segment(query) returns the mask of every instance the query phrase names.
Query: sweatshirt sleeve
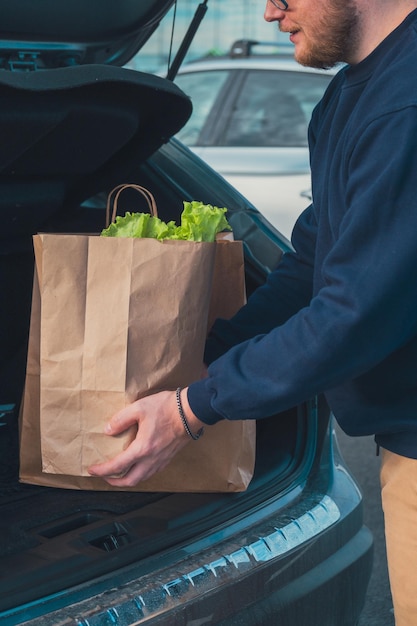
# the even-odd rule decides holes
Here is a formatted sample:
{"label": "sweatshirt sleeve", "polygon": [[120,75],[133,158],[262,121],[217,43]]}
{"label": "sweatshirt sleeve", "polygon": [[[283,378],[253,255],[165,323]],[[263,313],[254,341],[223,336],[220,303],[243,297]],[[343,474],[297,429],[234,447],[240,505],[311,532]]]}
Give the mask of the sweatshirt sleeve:
{"label": "sweatshirt sleeve", "polygon": [[281,261],[279,267],[279,271],[275,270],[269,274],[265,285],[259,288],[252,294],[247,303],[231,320],[219,319],[215,322],[209,334],[205,350],[204,361],[208,365],[221,356],[229,349],[235,345],[261,334],[266,334],[287,320],[302,307],[308,305],[312,294],[312,280],[315,232],[315,220],[313,212],[310,207],[303,213],[298,230],[297,242],[297,252],[287,252]]}
{"label": "sweatshirt sleeve", "polygon": [[[260,289],[231,323],[243,339],[209,365],[207,378],[192,384],[188,391],[190,407],[203,422],[211,424],[223,419],[259,419],[275,414],[369,371],[393,352],[402,348],[417,331],[417,247],[416,243],[417,197],[415,182],[417,178],[417,152],[415,148],[417,133],[417,109],[410,106],[392,114],[382,115],[353,137],[346,159],[345,211],[338,224],[333,243],[320,267],[320,288],[313,298],[307,286],[312,280],[312,249],[314,238],[312,208],[301,217],[294,230],[293,241],[296,251],[285,259],[264,287]],[[397,137],[401,137],[401,145],[393,148]],[[265,321],[259,323],[257,314]],[[256,331],[250,336],[251,326]]]}

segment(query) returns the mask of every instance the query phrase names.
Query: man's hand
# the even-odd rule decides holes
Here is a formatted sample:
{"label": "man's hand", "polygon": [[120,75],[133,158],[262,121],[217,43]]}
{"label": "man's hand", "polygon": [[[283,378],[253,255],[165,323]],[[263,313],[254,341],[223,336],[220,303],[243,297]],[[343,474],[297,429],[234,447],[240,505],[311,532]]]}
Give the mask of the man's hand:
{"label": "man's hand", "polygon": [[[175,391],[164,391],[141,399],[122,409],[112,417],[105,430],[107,435],[116,435],[121,433],[137,423],[138,431],[136,437],[126,449],[108,462],[92,466],[88,469],[91,475],[101,477],[113,486],[126,487],[134,486],[141,481],[151,477],[155,473],[163,469],[179,451],[184,446],[192,440],[186,432],[179,416]],[[183,408],[192,433],[196,433],[204,425],[192,412],[188,404],[186,389],[181,394]]]}

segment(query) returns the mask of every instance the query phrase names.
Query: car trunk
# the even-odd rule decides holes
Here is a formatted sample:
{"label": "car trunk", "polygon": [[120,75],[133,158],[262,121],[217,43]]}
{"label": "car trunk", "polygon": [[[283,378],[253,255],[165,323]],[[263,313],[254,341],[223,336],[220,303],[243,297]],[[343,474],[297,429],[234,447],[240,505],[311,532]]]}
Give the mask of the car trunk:
{"label": "car trunk", "polygon": [[[32,601],[113,571],[130,563],[140,561],[186,543],[196,537],[248,513],[269,498],[285,491],[304,480],[312,462],[317,434],[317,425],[314,412],[310,406],[297,407],[279,416],[261,421],[257,430],[257,458],[254,478],[246,492],[233,494],[186,494],[78,491],[56,489],[18,483],[18,401],[24,379],[16,375],[15,384],[8,387],[2,382],[3,391],[0,433],[0,530],[0,555],[3,571],[0,596],[0,611]],[[195,161],[190,152],[175,141],[162,148],[137,170],[135,180],[153,191],[163,219],[178,218],[183,199],[199,198],[204,202],[222,203],[229,207],[229,217],[236,236],[245,240],[247,288],[249,292],[264,280],[266,273],[278,262],[286,241],[268,228],[262,217],[253,209],[248,210],[242,197],[221,178],[213,180],[213,174],[206,166]],[[99,194],[69,214],[64,213],[49,219],[47,226],[50,231],[95,232],[103,225],[105,194]],[[11,268],[17,256],[28,257],[21,253],[4,255]],[[28,320],[29,312],[22,303],[20,315]],[[21,348],[18,369],[22,372],[24,350]],[[137,209],[137,197],[132,196],[130,210]],[[32,264],[27,261],[26,273],[31,276]],[[20,290],[22,301],[27,300],[27,294]],[[5,402],[8,388],[10,392],[10,402]]]}
{"label": "car trunk", "polygon": [[[196,200],[228,207],[235,237],[245,242],[247,290],[251,292],[277,263],[288,244],[235,190],[175,141],[166,143],[188,119],[191,109],[189,99],[168,80],[101,64],[102,55],[112,50],[112,45],[100,46],[105,28],[99,24],[91,42],[82,31],[70,40],[61,23],[63,49],[80,50],[92,63],[83,66],[57,67],[57,55],[50,54],[54,20],[45,23],[31,12],[33,3],[27,2],[26,11],[18,15],[29,22],[7,23],[8,40],[3,46],[8,52],[12,70],[18,43],[25,39],[31,23],[40,35],[38,64],[54,68],[31,73],[0,70],[0,122],[4,139],[0,151],[0,211],[2,218],[0,262],[0,281],[3,305],[0,314],[0,571],[0,612],[22,605],[112,572],[134,562],[157,563],[159,555],[187,544],[191,539],[242,518],[266,500],[305,482],[315,460],[317,436],[317,415],[310,404],[258,423],[255,477],[246,492],[233,494],[188,494],[113,492],[88,492],[47,488],[18,482],[18,416],[24,381],[33,269],[32,235],[40,230],[48,232],[98,232],[103,225],[106,193],[118,183],[135,182],[146,186],[155,194],[161,219],[178,219],[183,200]],[[138,17],[135,12],[154,6],[145,24],[150,32],[172,2],[124,3],[131,24]],[[130,56],[142,36],[126,34],[124,38]],[[127,210],[138,210],[135,197]],[[72,3],[73,17],[82,3]],[[117,21],[119,34],[125,26]],[[325,411],[320,426],[327,421]],[[52,16],[55,3],[49,3]]]}
{"label": "car trunk", "polygon": [[[7,610],[75,586],[133,563],[139,563],[150,557],[157,563],[158,556],[169,550],[183,546],[190,541],[240,517],[260,505],[267,499],[295,485],[307,468],[301,466],[301,458],[305,451],[307,431],[307,416],[299,413],[266,421],[258,425],[257,459],[255,475],[247,491],[239,494],[188,494],[113,492],[92,492],[58,489],[19,484],[15,475],[11,477],[11,467],[2,463],[0,479],[0,529],[1,533],[0,554],[2,565],[0,601],[0,611]],[[13,448],[9,443],[7,459],[14,450],[12,462],[16,466],[17,447],[10,420],[6,426],[7,436],[13,439]],[[5,433],[1,432],[3,446]]]}

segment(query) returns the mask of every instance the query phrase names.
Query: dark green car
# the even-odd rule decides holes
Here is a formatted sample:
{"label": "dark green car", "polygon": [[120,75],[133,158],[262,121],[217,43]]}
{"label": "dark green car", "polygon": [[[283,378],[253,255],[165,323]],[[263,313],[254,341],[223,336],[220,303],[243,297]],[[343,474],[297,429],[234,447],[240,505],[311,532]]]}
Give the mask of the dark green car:
{"label": "dark green car", "polygon": [[19,482],[18,417],[24,382],[33,272],[32,235],[37,232],[97,232],[103,227],[106,195],[115,185],[126,182],[142,184],[155,195],[162,220],[178,219],[185,199],[227,207],[235,237],[244,241],[248,294],[263,282],[290,244],[244,197],[181,143],[171,139],[190,118],[191,100],[170,80],[123,68],[149,37],[174,0],[77,0],[67,3],[48,0],[1,2],[0,81],[0,209],[1,213],[0,282],[1,287],[0,334],[0,624],[107,626],[211,624],[234,625],[355,626],[363,605],[372,564],[372,536],[363,524],[361,494],[334,447],[330,412],[321,397],[258,423],[256,473],[247,491],[233,494],[198,494],[90,492],[42,487]]}

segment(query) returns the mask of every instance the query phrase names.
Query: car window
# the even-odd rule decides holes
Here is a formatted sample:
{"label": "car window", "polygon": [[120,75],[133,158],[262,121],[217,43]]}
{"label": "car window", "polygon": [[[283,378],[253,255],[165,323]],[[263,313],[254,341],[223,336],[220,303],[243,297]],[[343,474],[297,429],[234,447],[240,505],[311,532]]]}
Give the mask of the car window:
{"label": "car window", "polygon": [[211,111],[215,101],[229,74],[229,71],[223,70],[218,71],[196,72],[187,74],[178,75],[175,81],[184,92],[191,97],[193,108],[193,112],[191,118],[184,128],[180,130],[177,136],[182,142],[189,146],[194,146],[198,144],[198,139],[202,129]]}
{"label": "car window", "polygon": [[307,146],[307,130],[313,108],[319,100],[331,78],[330,75],[312,74],[301,72],[252,70],[247,73],[227,126],[222,134],[221,146],[260,146],[293,147]]}

